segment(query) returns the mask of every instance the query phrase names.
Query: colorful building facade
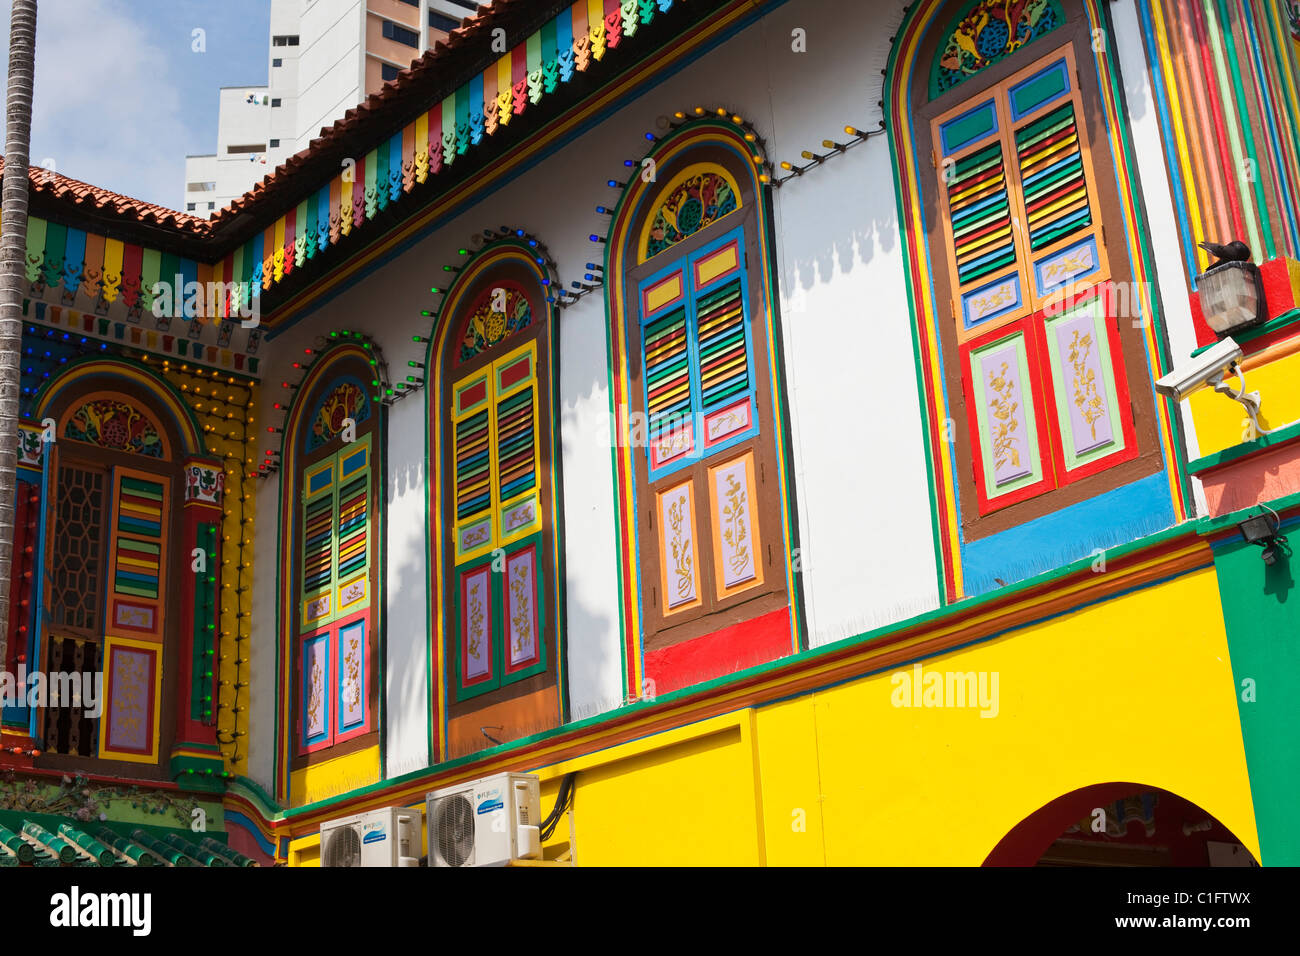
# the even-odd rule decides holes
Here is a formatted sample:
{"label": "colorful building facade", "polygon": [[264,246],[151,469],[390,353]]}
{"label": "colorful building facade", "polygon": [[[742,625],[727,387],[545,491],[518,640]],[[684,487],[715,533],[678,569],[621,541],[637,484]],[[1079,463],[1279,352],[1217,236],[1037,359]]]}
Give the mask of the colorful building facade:
{"label": "colorful building facade", "polygon": [[[8,668],[102,676],[103,706],[5,706],[0,824],[56,834],[58,813],[99,821],[130,846],[139,822],[115,794],[137,787],[165,809],[141,839],[185,842],[227,862],[318,865],[321,824],[373,808],[422,805],[427,791],[507,770],[539,774],[544,808],[573,780],[573,827],[558,829],[545,853],[582,864],[1291,864],[1300,850],[1286,798],[1300,773],[1289,739],[1300,672],[1289,533],[1300,514],[1300,95],[1300,13],[1263,0],[924,0],[920,3],[714,0],[498,1],[212,220],[161,210],[38,170],[32,178],[20,489]],[[1209,387],[1178,401],[1155,384],[1219,347],[1202,243],[1236,240],[1259,266],[1259,322],[1231,334],[1260,413]],[[673,839],[646,839],[645,821],[667,824]]]}

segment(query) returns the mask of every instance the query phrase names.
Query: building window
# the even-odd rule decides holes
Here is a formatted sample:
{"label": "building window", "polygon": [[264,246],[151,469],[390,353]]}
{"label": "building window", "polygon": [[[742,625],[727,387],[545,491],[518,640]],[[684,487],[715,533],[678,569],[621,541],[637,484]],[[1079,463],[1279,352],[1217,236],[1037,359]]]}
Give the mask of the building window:
{"label": "building window", "polygon": [[254,153],[263,151],[265,148],[265,144],[243,144],[241,145],[231,145],[227,147],[227,154],[235,154]]}
{"label": "building window", "polygon": [[195,211],[196,207],[196,203],[186,203],[186,211]]}
{"label": "building window", "polygon": [[210,211],[215,209],[215,203],[213,202],[208,202],[207,207]]}
{"label": "building window", "polygon": [[429,26],[444,32],[449,33],[461,26],[461,21],[457,19],[450,17],[433,10],[429,10]]}
{"label": "building window", "polygon": [[170,752],[174,721],[164,718],[164,693],[180,696],[175,689],[176,651],[181,635],[178,609],[169,607],[169,595],[180,592],[183,576],[177,569],[190,567],[187,535],[178,498],[183,492],[179,439],[141,393],[81,388],[49,410],[57,426],[57,442],[50,442],[46,500],[52,502],[43,587],[45,622],[40,629],[38,659],[28,667],[49,672],[103,676],[103,715],[93,718],[69,702],[41,710],[37,733],[51,766],[88,769],[94,765],[78,758],[126,762],[139,769],[157,768]]}
{"label": "building window", "polygon": [[[634,605],[640,646],[629,648],[628,659],[645,661],[643,673],[629,672],[630,684],[647,677],[660,693],[791,653],[798,645],[787,556],[791,547],[785,503],[790,492],[779,454],[783,433],[771,374],[775,319],[768,304],[766,198],[752,168],[751,150],[733,126],[707,122],[686,128],[651,151],[659,172],[655,184],[630,183],[610,236],[611,307],[613,368],[626,370],[617,383],[619,493],[629,520],[623,530],[626,601]],[[690,655],[679,648],[692,641]]]}
{"label": "building window", "polygon": [[766,353],[766,344],[753,319],[753,287],[748,270],[754,224],[734,177],[720,165],[696,164],[668,177],[667,185],[652,202],[637,242],[639,264],[629,272],[636,318],[630,330],[639,366],[633,404],[646,435],[637,464],[645,618],[647,640],[670,640],[678,628],[693,636],[712,628],[710,617],[760,596],[785,598],[783,547],[769,548],[777,511],[771,425],[760,412],[761,403],[771,403],[764,362],[755,361]]}
{"label": "building window", "polygon": [[193,182],[187,183],[186,188],[188,192],[215,191],[215,181],[207,181],[205,182]]}
{"label": "building window", "polygon": [[942,36],[929,74],[916,73],[915,111],[934,161],[925,199],[937,213],[937,228],[928,230],[948,403],[959,423],[955,446],[964,538],[971,541],[1159,470],[1145,351],[1132,319],[1139,306],[1128,272],[1122,220],[1107,139],[1094,133],[1105,128],[1086,33],[1068,21],[1059,1],[1025,6],[1014,38],[995,49],[986,29],[973,36],[979,17],[964,16]]}
{"label": "building window", "polygon": [[402,27],[390,21],[384,20],[382,27],[382,33],[385,38],[398,42],[413,48],[418,48],[419,42],[418,34],[414,31]]}
{"label": "building window", "polygon": [[382,604],[378,599],[378,513],[383,489],[378,408],[364,384],[372,378],[367,360],[355,347],[346,347],[329,357],[305,395],[289,435],[296,460],[291,504],[293,533],[285,538],[291,549],[284,559],[292,571],[291,634],[294,767],[368,746],[377,740],[378,674],[378,630]]}
{"label": "building window", "polygon": [[272,98],[270,105],[274,108],[281,107],[282,102],[280,98]]}
{"label": "building window", "polygon": [[531,249],[508,240],[486,249],[467,266],[457,286],[449,291],[443,314],[450,316],[431,353],[441,380],[437,410],[431,413],[433,447],[439,449],[441,502],[433,505],[443,531],[432,536],[441,578],[446,694],[447,757],[487,747],[477,714],[492,707],[493,738],[506,741],[537,729],[537,720],[559,723],[560,586],[555,507],[558,479],[551,424],[555,413],[552,374],[552,314]]}
{"label": "building window", "polygon": [[278,148],[280,145],[280,141],[277,137],[269,140],[269,148]]}
{"label": "building window", "polygon": [[384,82],[389,82],[396,79],[400,71],[397,67],[385,63],[381,65],[381,74]]}
{"label": "building window", "polygon": [[283,60],[280,58],[273,58],[272,63],[272,68],[278,68],[283,66]]}
{"label": "building window", "polygon": [[281,47],[288,46],[299,46],[299,37],[296,35],[280,35],[272,37],[273,46]]}

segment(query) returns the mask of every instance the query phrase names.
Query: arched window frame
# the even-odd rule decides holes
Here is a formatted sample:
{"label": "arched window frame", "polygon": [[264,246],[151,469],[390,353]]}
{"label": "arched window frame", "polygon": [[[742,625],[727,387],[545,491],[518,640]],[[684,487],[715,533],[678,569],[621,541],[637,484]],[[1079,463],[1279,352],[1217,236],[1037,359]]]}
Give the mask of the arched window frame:
{"label": "arched window frame", "polygon": [[[927,411],[925,421],[934,481],[933,508],[947,599],[954,600],[966,593],[961,558],[963,543],[998,534],[1042,516],[1160,472],[1173,430],[1167,403],[1154,401],[1150,385],[1162,360],[1161,322],[1143,253],[1148,239],[1139,231],[1130,150],[1115,98],[1117,86],[1108,21],[1095,0],[1057,0],[1066,20],[1062,25],[930,100],[931,67],[939,45],[972,4],[925,0],[911,9],[891,53],[886,83],[886,110],[896,168],[915,332]],[[1105,327],[1116,369],[1113,403],[1120,413],[1125,452],[1094,463],[1064,461],[1055,432],[1043,443],[1041,460],[1052,469],[1053,480],[992,503],[977,490],[977,443],[972,436],[973,396],[962,365],[973,348],[994,343],[996,336],[958,344],[956,326],[962,321],[950,279],[945,228],[939,215],[944,170],[932,131],[934,119],[1030,70],[1032,65],[1068,49],[1077,72],[1070,78],[1071,95],[1081,98],[1084,114],[1080,124],[1091,148],[1094,195],[1101,216],[1096,231],[1106,249],[1103,268],[1078,274],[1057,293],[1040,298],[1019,321],[1051,315],[1071,317],[1093,309]],[[1050,369],[1036,368],[1047,387],[1028,405],[1040,419],[1057,413],[1057,388]],[[1040,358],[1047,350],[1042,329],[1027,332]],[[1182,513],[1177,475],[1168,471],[1175,513]],[[1093,47],[1101,36],[1105,49]]]}
{"label": "arched window frame", "polygon": [[[386,492],[384,444],[386,408],[378,398],[373,348],[366,342],[349,342],[325,351],[300,383],[285,425],[280,526],[281,757],[290,772],[377,745],[381,718],[382,661],[380,652],[384,616],[382,578],[382,515]],[[338,399],[344,393],[349,396],[325,429],[316,429],[326,402]],[[364,565],[351,567],[338,549],[359,546],[365,552]],[[306,538],[309,519],[328,522],[327,537]],[[309,558],[328,567],[328,581],[305,573]],[[348,434],[341,419],[353,417],[356,431]],[[306,692],[319,679],[320,694]]]}
{"label": "arched window frame", "polygon": [[[666,689],[654,683],[646,653],[668,652],[682,642],[720,634],[731,626],[764,622],[743,637],[741,654],[753,656],[729,664],[733,670],[798,651],[802,638],[802,597],[796,584],[794,496],[773,268],[771,197],[758,147],[739,120],[707,118],[688,122],[656,144],[635,169],[614,213],[605,254],[606,301],[610,319],[610,360],[616,440],[613,452],[619,521],[618,537],[626,687],[634,694]],[[707,577],[698,575],[695,584],[700,601],[687,603],[687,613],[671,620],[655,607],[667,585],[659,555],[665,546],[649,537],[657,534],[655,518],[645,499],[649,488],[671,474],[671,467],[652,468],[646,447],[648,419],[633,419],[634,413],[644,414],[646,396],[641,386],[645,357],[641,350],[641,294],[659,271],[674,271],[673,263],[688,265],[733,241],[737,241],[745,308],[751,333],[748,344],[757,432],[749,428],[691,458],[699,473],[690,479],[703,490],[724,461],[713,454],[730,448],[736,461],[752,453],[748,482],[765,482],[771,490],[757,508],[760,545],[761,584],[728,590],[711,549]],[[700,165],[722,167],[740,191],[740,208],[707,224],[662,252],[643,259],[641,248],[655,207],[689,168]],[[697,541],[719,533],[713,516],[699,522]],[[779,628],[765,626],[777,615],[789,615]],[[695,517],[706,512],[695,494]],[[675,670],[674,685],[684,674]]]}
{"label": "arched window frame", "polygon": [[[189,740],[210,739],[215,721],[201,699],[214,690],[196,671],[194,633],[185,630],[215,625],[218,569],[213,567],[210,579],[187,575],[194,546],[201,544],[215,565],[223,467],[207,455],[190,408],[168,383],[137,362],[95,356],[73,363],[38,395],[33,418],[54,424],[55,440],[44,444],[43,467],[44,553],[38,565],[45,569],[36,616],[34,668],[85,672],[87,646],[98,647],[96,669],[102,676],[102,715],[93,721],[82,715],[74,732],[66,706],[58,716],[45,707],[33,713],[33,732],[44,745],[42,767],[168,779],[173,748]],[[94,627],[76,626],[60,620],[52,590],[58,584],[64,468],[101,473]],[[115,405],[138,414],[148,427],[132,435],[130,415],[108,438],[85,427],[113,420]],[[87,733],[98,741],[88,754],[61,751],[76,738],[80,751]],[[200,493],[190,473],[210,479],[208,489]],[[55,639],[64,646],[57,665],[51,656]],[[66,658],[69,640],[74,646],[72,661]]]}
{"label": "arched window frame", "polygon": [[[552,301],[553,268],[533,238],[517,235],[487,243],[464,264],[443,299],[426,356],[429,436],[429,584],[432,608],[433,679],[430,683],[435,755],[441,760],[492,745],[479,726],[481,714],[492,714],[492,737],[559,723],[567,709],[562,538],[563,531],[558,414],[558,309]],[[530,491],[500,495],[496,438],[501,404],[532,390],[535,483]],[[457,437],[481,415],[488,417],[490,504],[486,510],[458,516]],[[509,304],[524,296],[532,318],[526,327],[510,330],[498,340],[489,335],[475,355],[463,354],[467,328],[496,288],[506,289]],[[471,609],[486,610],[487,644],[474,656],[469,646]],[[507,652],[510,636],[526,661],[512,668]],[[517,576],[535,580],[526,597],[512,589]],[[531,610],[531,626],[514,624],[515,614]],[[541,634],[527,649],[520,635]],[[485,588],[489,606],[469,588]],[[523,525],[501,534],[512,518]],[[476,674],[486,659],[491,664],[487,674]]]}

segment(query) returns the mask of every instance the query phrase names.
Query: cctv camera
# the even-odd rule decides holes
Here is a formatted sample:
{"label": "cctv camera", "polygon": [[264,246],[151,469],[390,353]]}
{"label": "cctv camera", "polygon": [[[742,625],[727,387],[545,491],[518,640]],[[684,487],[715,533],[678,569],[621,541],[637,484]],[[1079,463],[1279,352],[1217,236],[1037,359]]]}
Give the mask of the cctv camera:
{"label": "cctv camera", "polygon": [[1162,394],[1179,401],[1202,388],[1216,385],[1244,356],[1243,350],[1230,338],[1226,338],[1194,357],[1184,365],[1177,368],[1156,382],[1156,389]]}

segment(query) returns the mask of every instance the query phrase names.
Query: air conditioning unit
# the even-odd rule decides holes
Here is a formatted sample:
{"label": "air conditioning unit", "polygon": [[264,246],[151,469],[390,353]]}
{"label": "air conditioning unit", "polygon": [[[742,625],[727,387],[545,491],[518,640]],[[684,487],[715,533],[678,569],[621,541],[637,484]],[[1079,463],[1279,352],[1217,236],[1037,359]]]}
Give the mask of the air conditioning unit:
{"label": "air conditioning unit", "polygon": [[320,862],[321,867],[394,867],[419,866],[422,813],[420,808],[393,807],[377,810],[332,821],[322,824]]}
{"label": "air conditioning unit", "polygon": [[533,774],[504,773],[476,781],[434,791],[426,796],[426,812],[428,823],[428,865],[432,867],[474,867],[503,866],[520,859],[541,859],[539,778]]}

